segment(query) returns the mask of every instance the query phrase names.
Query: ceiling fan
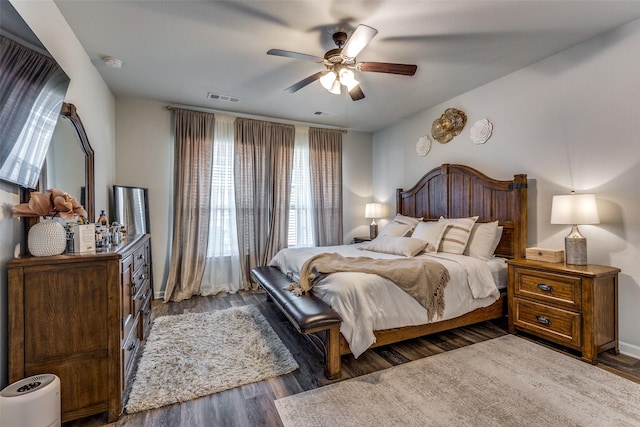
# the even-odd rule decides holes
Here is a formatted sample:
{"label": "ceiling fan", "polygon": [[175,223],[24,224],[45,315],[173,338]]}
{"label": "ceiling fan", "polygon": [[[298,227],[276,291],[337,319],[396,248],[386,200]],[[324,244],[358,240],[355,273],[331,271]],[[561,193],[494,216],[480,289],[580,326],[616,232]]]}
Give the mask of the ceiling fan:
{"label": "ceiling fan", "polygon": [[324,57],[315,56],[277,49],[270,49],[266,54],[304,60],[325,64],[326,69],[310,76],[285,89],[286,92],[293,93],[319,79],[323,87],[333,94],[340,94],[344,85],[352,99],[356,101],[364,98],[365,96],[352,70],[367,72],[373,72],[413,76],[417,69],[417,65],[376,62],[357,62],[356,57],[368,44],[378,32],[375,28],[360,24],[355,30],[349,39],[346,33],[341,31],[333,34],[333,40],[337,47],[326,52]]}

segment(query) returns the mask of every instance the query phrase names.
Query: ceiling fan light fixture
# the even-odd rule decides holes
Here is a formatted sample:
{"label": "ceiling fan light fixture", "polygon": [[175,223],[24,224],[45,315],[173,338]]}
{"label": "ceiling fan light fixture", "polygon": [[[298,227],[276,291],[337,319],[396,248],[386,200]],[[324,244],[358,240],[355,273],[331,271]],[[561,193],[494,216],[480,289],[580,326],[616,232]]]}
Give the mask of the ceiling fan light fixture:
{"label": "ceiling fan light fixture", "polygon": [[331,71],[319,79],[322,86],[330,92],[333,87],[334,83],[336,80],[336,76],[335,72]]}
{"label": "ceiling fan light fixture", "polygon": [[360,83],[355,79],[354,74],[351,70],[347,69],[342,69],[340,72],[340,83],[345,86],[347,87],[348,91],[350,91]]}
{"label": "ceiling fan light fixture", "polygon": [[330,93],[340,95],[341,93],[341,85],[338,79],[335,79],[333,82],[332,86],[329,90]]}

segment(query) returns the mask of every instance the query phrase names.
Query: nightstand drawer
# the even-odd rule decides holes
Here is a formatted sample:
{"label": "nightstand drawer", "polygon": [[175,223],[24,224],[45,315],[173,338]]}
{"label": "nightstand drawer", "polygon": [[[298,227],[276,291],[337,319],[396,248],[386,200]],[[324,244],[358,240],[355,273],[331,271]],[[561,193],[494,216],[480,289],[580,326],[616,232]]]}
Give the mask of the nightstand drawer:
{"label": "nightstand drawer", "polygon": [[523,330],[527,330],[535,334],[567,346],[578,348],[581,346],[581,315],[578,313],[515,298],[513,301],[514,305],[513,313],[514,317],[513,321],[515,326]]}
{"label": "nightstand drawer", "polygon": [[515,271],[515,283],[514,296],[522,296],[543,302],[551,303],[571,309],[580,310],[581,302],[581,281],[579,277],[573,276],[535,271],[535,270],[517,268]]}

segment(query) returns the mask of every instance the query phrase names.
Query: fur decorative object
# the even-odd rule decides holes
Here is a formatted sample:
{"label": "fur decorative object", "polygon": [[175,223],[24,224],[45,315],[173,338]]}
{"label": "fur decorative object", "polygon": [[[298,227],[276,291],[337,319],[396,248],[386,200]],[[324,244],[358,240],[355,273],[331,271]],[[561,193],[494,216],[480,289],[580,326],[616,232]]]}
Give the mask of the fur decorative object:
{"label": "fur decorative object", "polygon": [[493,126],[491,122],[487,119],[482,119],[475,122],[473,126],[470,130],[470,137],[472,141],[476,144],[483,144],[491,137],[492,133]]}
{"label": "fur decorative object", "polygon": [[126,413],[133,413],[185,401],[291,372],[298,368],[297,363],[264,317],[255,306],[244,306],[204,313],[194,313],[159,317],[154,322],[143,352],[126,406]]}
{"label": "fur decorative object", "polygon": [[441,116],[433,122],[431,130],[433,138],[443,144],[447,143],[460,133],[464,127],[467,119],[466,115],[463,111],[453,108],[447,108]]}

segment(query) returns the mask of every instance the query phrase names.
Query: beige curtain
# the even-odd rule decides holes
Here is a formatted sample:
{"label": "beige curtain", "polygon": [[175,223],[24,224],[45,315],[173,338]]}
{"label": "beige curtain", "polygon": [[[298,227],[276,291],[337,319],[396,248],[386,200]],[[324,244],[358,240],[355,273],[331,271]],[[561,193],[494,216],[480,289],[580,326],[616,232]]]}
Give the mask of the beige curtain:
{"label": "beige curtain", "polygon": [[173,236],[169,276],[164,296],[164,301],[181,301],[199,293],[206,260],[209,228],[214,121],[214,114],[178,109],[174,109],[174,207]]}
{"label": "beige curtain", "polygon": [[268,264],[272,257],[281,249],[287,247],[287,232],[295,135],[295,126],[242,118],[237,118],[235,124],[234,166],[236,217],[238,232],[238,245],[240,254],[242,287],[246,289],[253,289],[250,273],[251,268]]}
{"label": "beige curtain", "polygon": [[315,227],[315,246],[322,246],[339,245],[343,244],[342,190],[342,139],[343,131],[314,128],[309,129],[309,155]]}

